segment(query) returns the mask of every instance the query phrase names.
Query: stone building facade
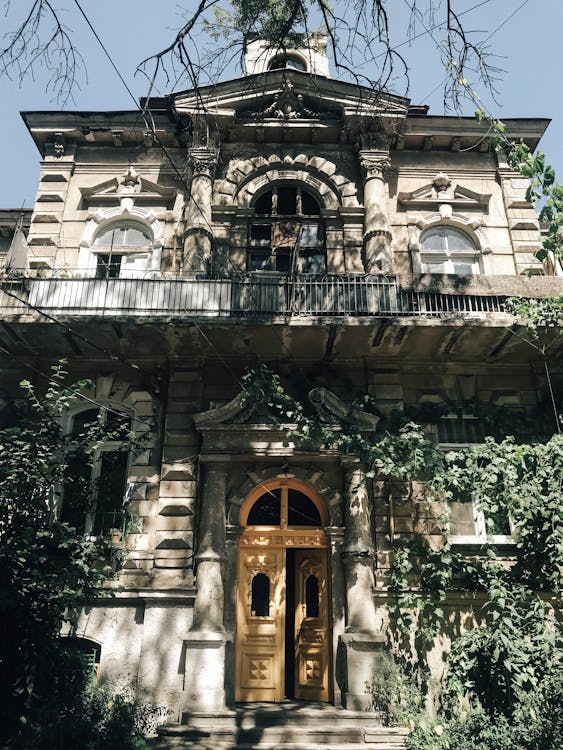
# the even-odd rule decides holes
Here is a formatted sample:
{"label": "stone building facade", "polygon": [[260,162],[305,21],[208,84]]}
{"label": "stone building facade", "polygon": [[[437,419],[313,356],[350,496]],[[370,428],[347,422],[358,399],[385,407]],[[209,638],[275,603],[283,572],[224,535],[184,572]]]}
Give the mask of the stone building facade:
{"label": "stone building facade", "polygon": [[[130,415],[141,447],[122,457],[119,496],[102,498],[84,521],[86,534],[104,535],[120,526],[123,496],[134,522],[120,541],[127,553],[115,596],[84,609],[71,634],[95,646],[101,680],[136,680],[144,694],[176,713],[217,712],[237,702],[279,701],[287,697],[363,710],[369,701],[365,686],[384,647],[389,560],[395,540],[405,535],[437,533],[438,509],[425,504],[415,488],[388,486],[366,477],[361,465],[334,452],[296,447],[263,408],[241,397],[244,370],[262,363],[279,373],[286,387],[335,423],[354,419],[360,430],[377,435],[377,419],[419,404],[437,404],[451,411],[432,433],[442,444],[466,444],[482,439],[474,404],[532,410],[546,398],[548,387],[543,364],[515,332],[515,321],[501,306],[506,295],[543,296],[562,293],[560,268],[534,259],[542,240],[536,212],[526,200],[526,184],[492,148],[488,127],[472,118],[435,116],[406,99],[330,78],[325,48],[278,55],[256,41],[249,46],[244,77],[150,101],[151,129],[136,112],[27,112],[22,115],[42,157],[39,186],[28,232],[28,262],[21,274],[4,274],[0,293],[2,346],[14,355],[3,362],[2,396],[17,388],[24,360],[43,370],[64,356],[74,378],[93,378],[90,399]],[[507,133],[535,148],[549,122],[542,119],[508,119]],[[459,519],[458,540],[469,545],[484,541],[476,516]],[[369,394],[374,413],[350,409],[351,402]],[[80,423],[80,409],[68,416],[68,431]],[[556,347],[552,352],[554,381],[559,377]],[[94,469],[104,477],[104,455]]]}

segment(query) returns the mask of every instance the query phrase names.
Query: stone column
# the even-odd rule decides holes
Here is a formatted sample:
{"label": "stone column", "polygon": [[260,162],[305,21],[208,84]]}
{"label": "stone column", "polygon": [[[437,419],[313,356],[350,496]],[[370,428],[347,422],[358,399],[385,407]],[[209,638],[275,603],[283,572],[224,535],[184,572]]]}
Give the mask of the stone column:
{"label": "stone column", "polygon": [[210,267],[212,240],[211,221],[212,217],[211,208],[213,181],[213,175],[217,160],[217,150],[206,147],[198,147],[189,149],[188,162],[192,172],[191,187],[191,196],[186,197],[184,240],[183,251],[183,275],[205,274]]}
{"label": "stone column", "polygon": [[346,667],[345,654],[342,648],[341,639],[345,629],[346,597],[346,591],[344,575],[342,549],[344,541],[344,529],[341,525],[324,528],[330,542],[330,554],[329,567],[331,574],[331,587],[332,609],[331,615],[332,633],[333,667],[334,701],[335,706],[343,706],[345,701],[344,688],[346,681]]}
{"label": "stone column", "polygon": [[345,469],[345,498],[344,513],[345,531],[344,544],[342,552],[346,573],[346,632],[373,632],[375,627],[375,606],[373,600],[375,585],[373,569],[374,554],[372,517],[369,499],[369,495],[365,472],[360,463],[355,463]]}
{"label": "stone column", "polygon": [[369,707],[370,699],[367,687],[377,666],[384,637],[377,629],[374,595],[375,588],[373,527],[367,480],[364,470],[360,463],[356,462],[345,467],[345,500],[344,511],[345,529],[344,544],[342,553],[345,570],[346,602],[346,628],[340,639],[346,654],[346,672],[347,676],[344,698],[346,709],[364,710]]}
{"label": "stone column", "polygon": [[387,187],[385,181],[385,174],[390,165],[389,150],[370,150],[359,151],[361,166],[365,174],[364,187],[364,202],[365,210],[363,243],[364,249],[364,267],[366,273],[390,273],[392,269],[391,244],[391,236],[387,213]]}
{"label": "stone column", "polygon": [[222,567],[225,555],[226,531],[226,466],[219,464],[207,464],[205,468],[202,502],[199,513],[199,537],[195,559],[197,570],[196,578],[197,588],[192,629],[201,630],[209,630],[220,632],[224,631],[223,620],[224,596]]}
{"label": "stone column", "polygon": [[197,590],[194,608],[193,622],[185,642],[186,655],[185,666],[184,706],[191,711],[219,711],[225,708],[225,646],[232,636],[225,632],[223,619],[224,611],[224,593],[223,570],[225,555],[226,531],[226,489],[227,467],[222,464],[207,464],[205,468],[202,502],[199,512],[199,538],[195,559],[197,566],[196,576]]}

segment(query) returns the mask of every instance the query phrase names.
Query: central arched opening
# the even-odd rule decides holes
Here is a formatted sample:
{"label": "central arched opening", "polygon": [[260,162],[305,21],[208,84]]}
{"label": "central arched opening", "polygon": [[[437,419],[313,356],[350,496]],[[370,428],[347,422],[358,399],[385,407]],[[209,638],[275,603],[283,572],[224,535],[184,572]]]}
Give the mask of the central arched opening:
{"label": "central arched opening", "polygon": [[299,183],[284,182],[274,185],[256,198],[253,204],[254,213],[249,228],[249,247],[247,259],[248,270],[252,272],[268,271],[289,274],[326,272],[326,255],[324,231],[321,215],[321,207],[317,199]]}
{"label": "central arched opening", "polygon": [[240,540],[237,594],[237,672],[236,701],[280,701],[284,699],[330,701],[330,621],[328,559],[328,541],[324,528],[330,523],[325,503],[313,489],[293,478],[278,479],[261,484],[252,491],[241,506],[239,521],[244,530]]}

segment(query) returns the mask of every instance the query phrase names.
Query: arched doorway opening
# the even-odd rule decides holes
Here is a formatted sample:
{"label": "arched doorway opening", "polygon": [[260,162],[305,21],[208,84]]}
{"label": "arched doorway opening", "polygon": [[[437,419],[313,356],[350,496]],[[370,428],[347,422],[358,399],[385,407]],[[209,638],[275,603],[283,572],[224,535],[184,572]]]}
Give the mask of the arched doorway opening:
{"label": "arched doorway opening", "polygon": [[328,568],[328,540],[324,529],[330,521],[325,502],[311,487],[293,478],[278,478],[260,484],[249,495],[241,506],[239,521],[244,530],[239,541],[237,596],[236,681],[235,700],[243,702],[280,702],[285,698],[329,702],[331,693],[330,676],[330,592]]}

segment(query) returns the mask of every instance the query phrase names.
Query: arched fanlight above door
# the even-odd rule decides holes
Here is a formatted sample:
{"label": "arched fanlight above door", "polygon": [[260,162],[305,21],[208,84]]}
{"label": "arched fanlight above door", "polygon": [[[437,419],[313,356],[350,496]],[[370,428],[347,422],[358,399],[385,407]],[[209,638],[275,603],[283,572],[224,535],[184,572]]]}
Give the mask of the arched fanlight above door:
{"label": "arched fanlight above door", "polygon": [[246,499],[241,507],[239,519],[240,525],[252,527],[283,528],[303,527],[312,528],[320,528],[329,524],[329,516],[324,501],[309,487],[299,480],[293,479],[274,479],[260,484]]}

